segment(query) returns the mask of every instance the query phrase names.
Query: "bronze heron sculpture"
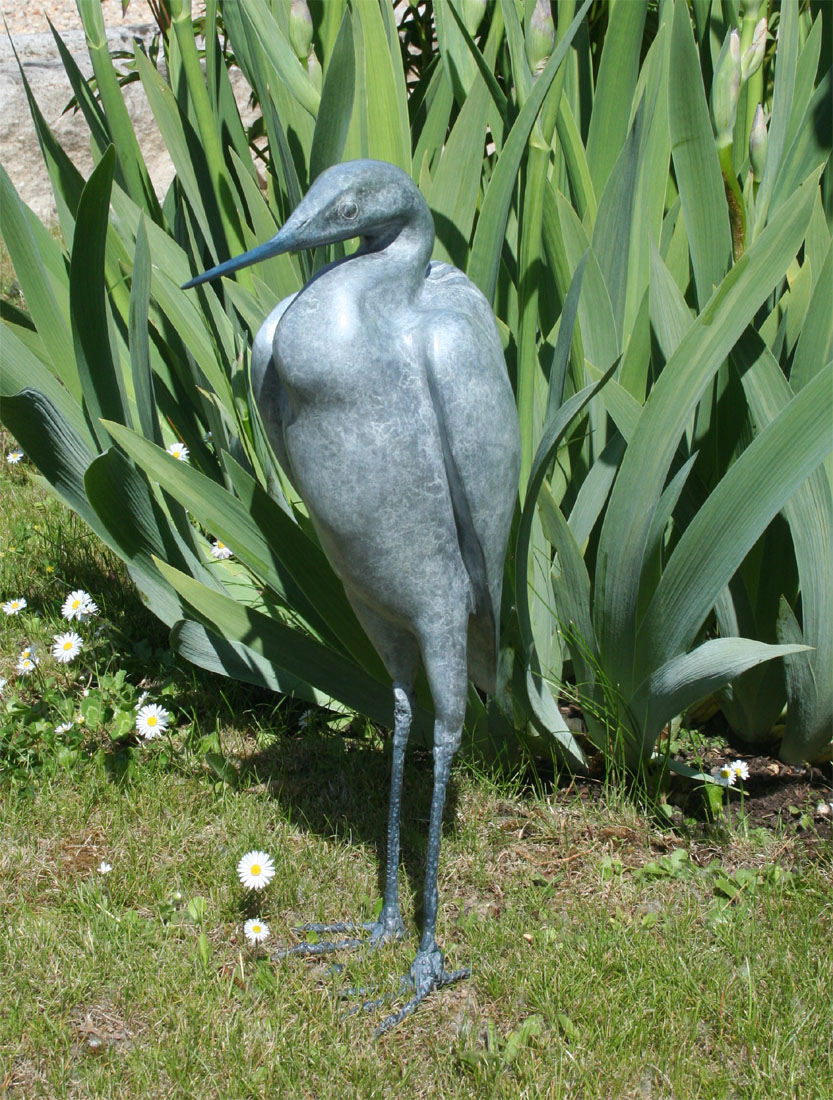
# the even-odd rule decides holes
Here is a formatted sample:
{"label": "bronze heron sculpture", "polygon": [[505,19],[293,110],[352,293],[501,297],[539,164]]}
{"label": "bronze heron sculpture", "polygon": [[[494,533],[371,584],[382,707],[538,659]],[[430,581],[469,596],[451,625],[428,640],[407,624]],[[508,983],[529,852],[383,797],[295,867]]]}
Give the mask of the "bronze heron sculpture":
{"label": "bronze heron sculpture", "polygon": [[[434,782],[428,837],[422,940],[408,977],[413,997],[378,1028],[385,1031],[409,1013],[433,990],[468,973],[447,971],[435,935],[438,901],[437,878],[443,810],[452,759],[461,741],[469,677],[486,692],[495,690],[503,565],[518,483],[521,448],[516,408],[491,305],[466,275],[449,264],[430,261],[435,232],[429,208],[414,182],[397,167],[380,161],[358,160],[333,167],[322,173],[273,239],[192,279],[187,288],[275,255],[360,238],[358,251],[321,269],[300,291],[279,302],[257,333],[252,352],[252,391],[272,446],[284,470],[304,500],[321,543],[357,615],[394,681],[394,731],[384,904],[365,941],[299,945],[299,953],[399,939],[404,932],[398,889],[400,814],[404,760],[414,704],[414,681],[422,659],[434,704]],[[360,925],[305,925],[316,932],[351,932]]]}

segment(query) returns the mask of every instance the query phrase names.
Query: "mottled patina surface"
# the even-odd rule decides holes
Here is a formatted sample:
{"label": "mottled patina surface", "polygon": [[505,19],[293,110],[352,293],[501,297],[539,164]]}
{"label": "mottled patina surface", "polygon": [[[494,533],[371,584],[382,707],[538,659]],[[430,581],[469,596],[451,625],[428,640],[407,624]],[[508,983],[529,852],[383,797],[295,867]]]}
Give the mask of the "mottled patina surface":
{"label": "mottled patina surface", "polygon": [[503,564],[518,484],[520,445],[516,408],[491,307],[475,285],[455,267],[429,261],[435,234],[431,214],[419,190],[403,171],[381,161],[361,160],[333,167],[321,175],[272,241],[197,278],[190,286],[277,254],[360,237],[359,251],[322,269],[301,291],[278,304],[255,337],[252,359],[253,394],[277,457],[305,502],[321,542],[357,614],[394,680],[394,748],[388,843],[388,870],[384,909],[369,933],[373,944],[403,934],[398,898],[399,818],[404,753],[411,722],[414,681],[422,659],[435,705],[435,787],[430,820],[423,938],[409,977],[416,992],[405,1008],[382,1024],[390,1027],[429,992],[450,980],[434,937],[441,821],[451,760],[460,743],[469,675],[484,690],[494,691]]}

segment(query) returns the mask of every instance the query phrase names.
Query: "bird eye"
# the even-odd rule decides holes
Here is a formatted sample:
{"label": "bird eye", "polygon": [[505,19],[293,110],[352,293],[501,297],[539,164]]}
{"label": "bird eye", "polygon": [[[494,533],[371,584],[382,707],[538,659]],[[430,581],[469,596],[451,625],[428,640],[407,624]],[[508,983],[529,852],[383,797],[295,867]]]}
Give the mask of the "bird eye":
{"label": "bird eye", "polygon": [[347,220],[351,220],[355,219],[358,213],[358,208],[357,203],[351,200],[347,200],[341,204],[339,211],[342,217]]}

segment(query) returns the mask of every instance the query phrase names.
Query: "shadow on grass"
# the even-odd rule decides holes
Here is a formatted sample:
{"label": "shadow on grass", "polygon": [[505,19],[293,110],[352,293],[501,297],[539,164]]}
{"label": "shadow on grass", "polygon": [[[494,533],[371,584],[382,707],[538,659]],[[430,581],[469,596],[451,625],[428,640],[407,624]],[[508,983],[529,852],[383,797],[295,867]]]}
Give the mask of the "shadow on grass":
{"label": "shadow on grass", "polygon": [[[310,729],[297,736],[286,734],[266,750],[258,751],[246,759],[243,772],[264,782],[270,796],[280,805],[282,813],[298,827],[322,837],[334,837],[375,849],[379,897],[384,893],[387,841],[387,823],[392,741],[388,737],[382,746],[377,739],[339,735],[327,730]],[[433,761],[431,753],[421,748],[409,751],[406,759],[401,824],[401,860],[409,883],[417,898],[416,921],[421,928],[423,904],[422,892],[433,781]],[[453,830],[457,815],[458,791],[453,774],[448,785],[443,821],[443,833]]]}

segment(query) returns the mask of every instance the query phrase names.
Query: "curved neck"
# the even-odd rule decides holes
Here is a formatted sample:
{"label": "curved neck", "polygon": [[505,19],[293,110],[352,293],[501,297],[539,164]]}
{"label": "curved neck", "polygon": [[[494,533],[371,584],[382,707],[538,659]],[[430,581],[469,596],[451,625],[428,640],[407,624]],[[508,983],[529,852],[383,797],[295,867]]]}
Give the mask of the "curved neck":
{"label": "curved neck", "polygon": [[412,204],[399,219],[362,238],[362,244],[356,255],[375,256],[389,268],[388,280],[393,275],[395,282],[410,294],[416,293],[424,280],[434,243],[434,225],[428,206],[420,197],[420,201]]}

